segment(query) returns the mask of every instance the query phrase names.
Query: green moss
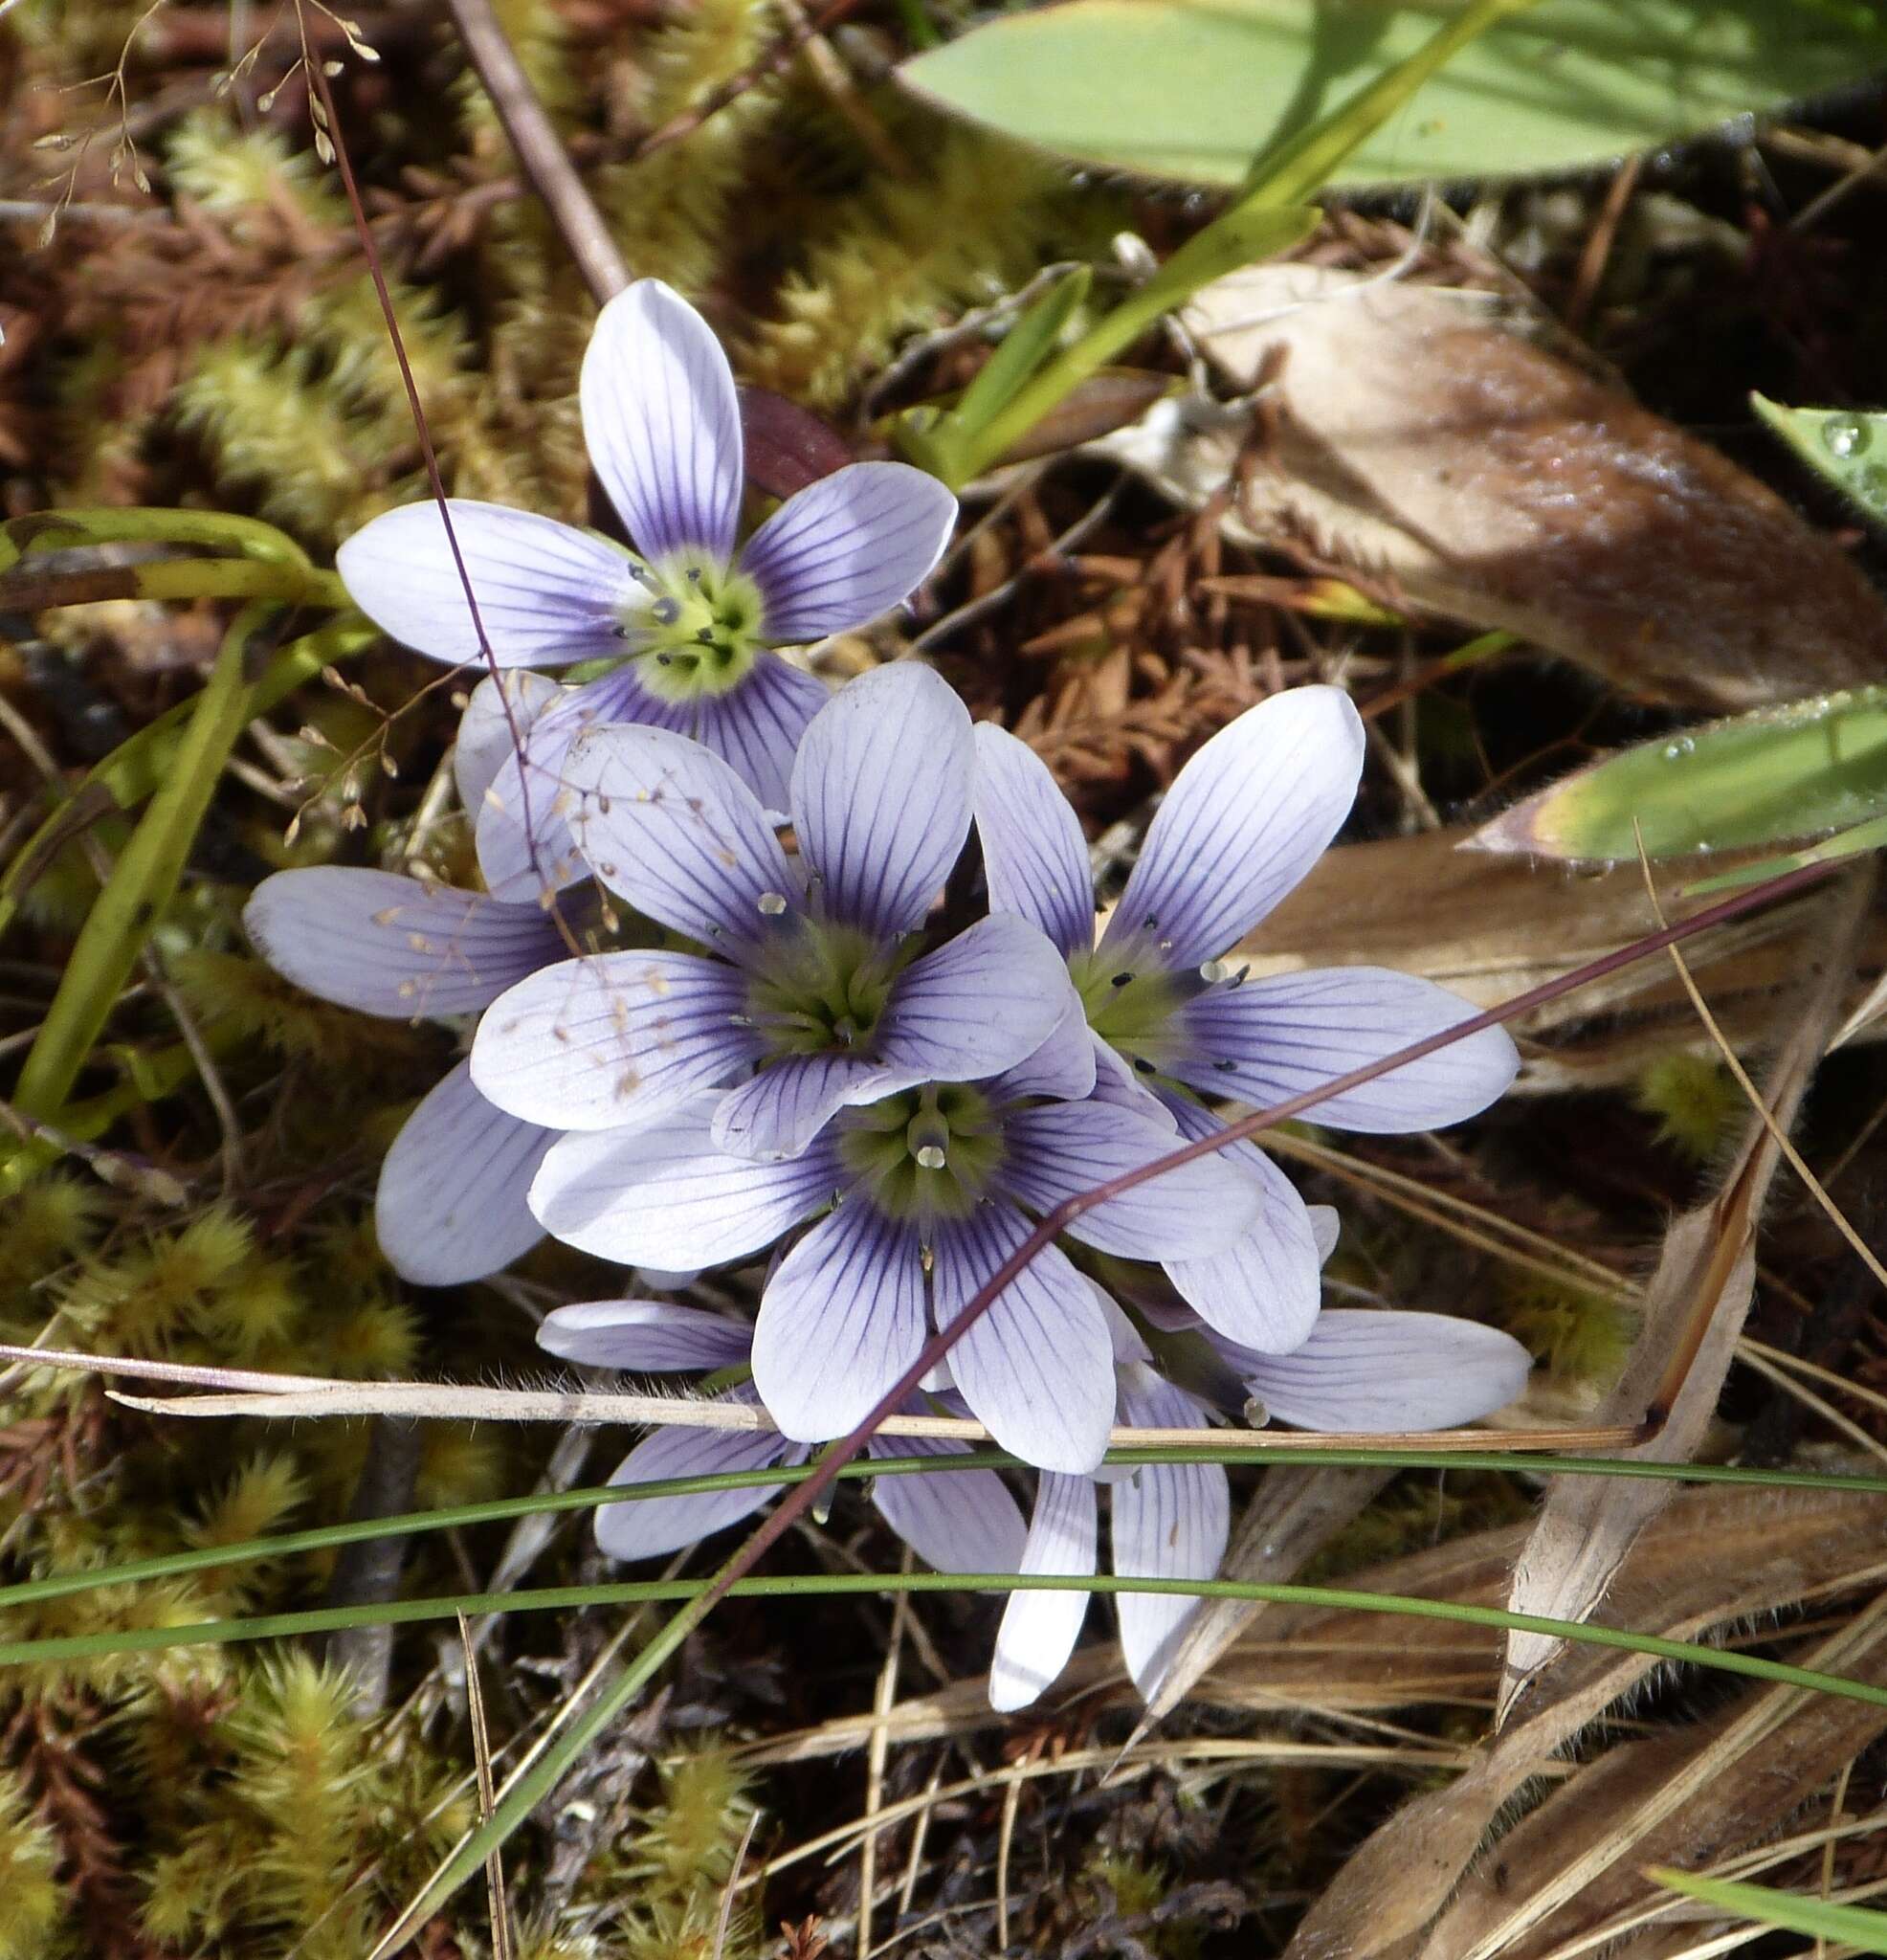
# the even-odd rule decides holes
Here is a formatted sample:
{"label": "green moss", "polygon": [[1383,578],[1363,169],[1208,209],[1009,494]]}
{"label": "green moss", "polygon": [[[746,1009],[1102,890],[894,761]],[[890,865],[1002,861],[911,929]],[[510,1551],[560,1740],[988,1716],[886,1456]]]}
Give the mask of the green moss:
{"label": "green moss", "polygon": [[1609,1386],[1616,1379],[1637,1331],[1638,1318],[1632,1309],[1612,1297],[1523,1275],[1510,1290],[1499,1313],[1500,1324],[1557,1377],[1568,1384],[1596,1389]]}
{"label": "green moss", "polygon": [[822,409],[838,405],[908,330],[937,325],[940,317],[1020,281],[1039,264],[1044,245],[1069,227],[1061,174],[1043,159],[981,132],[911,114],[898,134],[907,150],[923,158],[923,168],[901,180],[877,174],[853,195],[833,205],[797,269],[783,281],[776,299],[777,318],[759,328],[747,346],[744,363],[748,379]]}
{"label": "green moss", "polygon": [[1725,1065],[1716,1055],[1676,1048],[1658,1057],[1644,1069],[1633,1089],[1633,1104],[1655,1121],[1657,1140],[1694,1163],[1707,1163],[1728,1141],[1747,1115],[1750,1103]]}
{"label": "green moss", "polygon": [[40,1960],[65,1913],[67,1899],[56,1878],[57,1847],[50,1829],[34,1818],[16,1778],[0,1771],[0,1960]]}

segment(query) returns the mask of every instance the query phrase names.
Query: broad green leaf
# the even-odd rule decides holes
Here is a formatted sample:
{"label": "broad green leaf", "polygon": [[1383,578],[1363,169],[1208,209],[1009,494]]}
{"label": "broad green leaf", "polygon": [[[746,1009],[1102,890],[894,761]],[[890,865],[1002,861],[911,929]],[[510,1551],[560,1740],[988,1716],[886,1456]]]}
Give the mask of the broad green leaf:
{"label": "broad green leaf", "polygon": [[[1429,0],[1421,7],[1372,0],[1073,0],[999,18],[902,64],[902,79],[942,105],[1032,144],[1081,161],[1192,183],[1232,186],[1245,181],[1256,156],[1295,138],[1464,10],[1464,0]],[[1493,177],[1580,168],[1848,84],[1887,64],[1887,31],[1864,10],[1796,0],[1550,0],[1488,31],[1343,163],[1329,181],[1347,185]]]}
{"label": "broad green leaf", "polygon": [[1602,759],[1509,810],[1475,835],[1478,846],[1574,860],[1630,860],[1643,848],[1653,858],[1772,844],[1861,824],[1887,812],[1887,687],[1876,686],[1832,694],[1670,735]]}
{"label": "broad green leaf", "polygon": [[1887,413],[1828,409],[1790,409],[1753,392],[1750,401],[1757,413],[1809,467],[1846,496],[1875,522],[1887,524]]}
{"label": "broad green leaf", "polygon": [[1887,1913],[1736,1882],[1697,1877],[1669,1868],[1652,1867],[1648,1876],[1667,1887],[1759,1924],[1806,1934],[1822,1941],[1853,1947],[1865,1953],[1887,1954]]}

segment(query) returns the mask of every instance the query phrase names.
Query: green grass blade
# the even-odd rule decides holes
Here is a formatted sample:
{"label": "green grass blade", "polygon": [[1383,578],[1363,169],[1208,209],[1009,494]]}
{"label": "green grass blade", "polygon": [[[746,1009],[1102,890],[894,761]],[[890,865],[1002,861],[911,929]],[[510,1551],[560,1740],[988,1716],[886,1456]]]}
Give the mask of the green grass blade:
{"label": "green grass blade", "polygon": [[[1082,1575],[916,1572],[820,1574],[759,1577],[736,1581],[728,1596],[799,1600],[899,1593],[1050,1592],[1129,1592],[1371,1613],[1507,1632],[1517,1631],[1681,1663],[1887,1707],[1887,1685],[1834,1676],[1737,1651],[1620,1629],[1456,1602],[1404,1597],[1344,1588],[1232,1581]],[[170,1626],[0,1643],[0,1667],[91,1659],[182,1647],[308,1636],[355,1627],[416,1623],[477,1615],[696,1600],[713,1581],[698,1578],[463,1594]]]}
{"label": "green grass blade", "polygon": [[199,695],[173,766],[115,866],[86,920],[43,1023],[19,1076],[13,1099],[22,1112],[50,1121],[64,1102],[126,982],[145,940],[173,896],[235,739],[245,724],[249,692],[244,665],[250,639],[267,614],[262,606],[245,606],[226,633],[209,682]]}
{"label": "green grass blade", "polygon": [[288,535],[259,520],[221,512],[144,507],[68,508],[32,513],[0,525],[0,572],[6,571],[35,550],[62,550],[111,543],[195,546],[260,562],[297,568],[305,572],[314,569],[304,550]]}
{"label": "green grass blade", "polygon": [[[106,796],[120,812],[128,812],[146,799],[174,772],[177,750],[199,702],[196,696],[180,702],[140,729],[94,768],[21,846],[0,877],[0,935],[5,933],[38,871],[67,836],[75,813],[101,806]],[[332,622],[281,649],[249,688],[243,710],[243,724],[270,711],[297,688],[319,678],[324,667],[352,658],[384,636],[354,614]]]}
{"label": "green grass blade", "polygon": [[1887,1913],[1824,1901],[1743,1882],[1697,1877],[1669,1867],[1650,1867],[1648,1876],[1671,1889],[1759,1924],[1811,1936],[1817,1940],[1854,1947],[1864,1952],[1887,1955]]}
{"label": "green grass blade", "polygon": [[[193,1572],[320,1551],[375,1539],[509,1522],[529,1516],[591,1510],[607,1504],[773,1484],[792,1485],[814,1475],[814,1465],[803,1465],[542,1493],[366,1520],[359,1520],[132,1561],[117,1566],[51,1574],[0,1589],[0,1612],[83,1592],[189,1575]],[[1512,1454],[1333,1448],[1299,1451],[1273,1460],[1270,1468],[1349,1467],[1475,1470],[1533,1475],[1574,1474],[1690,1483],[1887,1496],[1887,1476],[1846,1476],[1806,1471]],[[840,1479],[858,1482],[881,1476],[942,1474],[976,1468],[1010,1469],[1024,1467],[1006,1451],[984,1449],[953,1456],[870,1459],[844,1466]],[[1104,1461],[1117,1466],[1185,1461],[1251,1464],[1249,1449],[1111,1449]]]}

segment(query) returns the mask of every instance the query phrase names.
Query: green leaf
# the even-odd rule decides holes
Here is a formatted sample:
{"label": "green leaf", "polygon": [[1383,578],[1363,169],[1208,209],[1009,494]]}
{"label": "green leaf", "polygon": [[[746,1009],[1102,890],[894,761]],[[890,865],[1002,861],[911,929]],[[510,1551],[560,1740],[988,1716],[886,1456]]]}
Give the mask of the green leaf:
{"label": "green leaf", "polygon": [[1787,856],[1768,858],[1684,885],[1679,895],[1685,898],[1712,895],[1778,877],[1816,864],[1826,863],[1887,845],[1887,815],[1842,832],[1820,844]]}
{"label": "green leaf", "polygon": [[986,426],[1046,359],[1078,306],[1085,301],[1092,283],[1092,268],[1082,264],[1061,279],[1014,324],[966,390],[949,418],[966,433],[974,434]]}
{"label": "green leaf", "polygon": [[[1320,213],[1303,208],[1274,209],[1257,204],[1233,208],[1186,243],[1150,279],[1102,318],[1077,342],[1028,377],[978,431],[944,445],[939,475],[954,488],[986,469],[1091,375],[1097,372],[1171,308],[1177,306],[1201,286],[1238,268],[1290,248],[1315,229]],[[932,429],[923,438],[936,446],[940,432]]]}
{"label": "green leaf", "polygon": [[[902,64],[900,78],[942,106],[1073,159],[1190,183],[1233,186],[1245,181],[1254,155],[1291,140],[1417,47],[1466,0],[1433,0],[1421,7],[1363,0],[1340,8],[1319,0],[1071,0],[1000,18]],[[1510,176],[1584,167],[1853,82],[1887,63],[1887,31],[1860,10],[1767,0],[1550,0],[1490,30],[1342,164],[1328,181],[1343,185]]]}
{"label": "green leaf", "polygon": [[1870,519],[1887,525],[1887,412],[1864,412],[1846,410],[1787,408],[1752,391],[1751,403],[1757,413],[1815,472],[1850,499]]}
{"label": "green leaf", "polygon": [[1854,1947],[1864,1952],[1887,1955],[1887,1914],[1736,1882],[1700,1878],[1669,1868],[1652,1867],[1648,1875],[1662,1885],[1763,1925],[1801,1933],[1828,1942]]}
{"label": "green leaf", "polygon": [[1767,709],[1659,739],[1602,759],[1514,807],[1476,835],[1482,849],[1522,851],[1562,860],[1627,860],[1636,858],[1640,835],[1646,854],[1654,858],[1773,844],[1862,824],[1887,812],[1887,687],[1874,685]]}

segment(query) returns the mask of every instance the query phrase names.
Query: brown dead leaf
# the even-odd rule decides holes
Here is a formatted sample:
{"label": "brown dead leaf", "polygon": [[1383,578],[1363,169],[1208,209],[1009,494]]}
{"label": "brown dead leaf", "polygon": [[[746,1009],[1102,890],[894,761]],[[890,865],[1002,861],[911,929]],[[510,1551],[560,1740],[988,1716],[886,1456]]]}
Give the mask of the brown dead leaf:
{"label": "brown dead leaf", "polygon": [[[1777,1822],[1788,1817],[1887,1727],[1887,1711],[1859,1703],[1778,1686],[1756,1689],[1721,1714],[1676,1731],[1614,1748],[1575,1774],[1499,1841],[1497,1853],[1468,1878],[1428,1938],[1424,1960],[1522,1960],[1580,1940],[1609,1946],[1607,1928],[1654,1904],[1676,1903],[1643,1876],[1646,1865],[1660,1864],[1694,1870],[1773,1837]],[[1801,1659],[1805,1665],[1877,1684],[1887,1678],[1887,1602],[1878,1600]]]}
{"label": "brown dead leaf", "polygon": [[[1578,1646],[1566,1650],[1542,1689],[1472,1768],[1445,1788],[1408,1800],[1351,1858],[1302,1921],[1285,1960],[1362,1960],[1413,1954],[1424,1928],[1445,1904],[1471,1859],[1504,1807],[1550,1767],[1567,1743],[1658,1663],[1634,1653]],[[1682,1494],[1632,1542],[1592,1620],[1682,1639],[1868,1581],[1878,1570],[1882,1500],[1841,1494],[1715,1489]],[[1279,1619],[1272,1637],[1282,1640],[1317,1638],[1316,1629]],[[1696,1556],[1699,1543],[1712,1547],[1709,1561]]]}
{"label": "brown dead leaf", "polygon": [[[1713,1416],[1752,1294],[1757,1222],[1782,1153],[1770,1128],[1756,1126],[1715,1200],[1674,1220],[1643,1303],[1642,1328],[1618,1382],[1599,1408],[1600,1422],[1635,1422],[1666,1395],[1672,1369],[1691,1350],[1689,1366],[1658,1434],[1628,1456],[1647,1461],[1682,1462],[1693,1458]],[[1669,1486],[1658,1481],[1568,1478],[1556,1481],[1517,1567],[1510,1604],[1514,1612],[1570,1619],[1588,1618],[1633,1537],[1669,1498]],[[1764,1087],[1765,1102],[1785,1133],[1835,1029],[1855,939],[1874,885],[1872,866],[1859,870],[1821,901],[1825,935],[1793,1011],[1781,1021],[1788,1035]],[[1550,1637],[1516,1631],[1507,1639],[1507,1672],[1496,1718],[1504,1726],[1563,1646]]]}
{"label": "brown dead leaf", "polygon": [[[1242,515],[1227,518],[1226,533],[1251,545],[1297,536],[1327,558],[1397,587],[1412,607],[1484,628],[1505,628],[1646,698],[1722,711],[1876,680],[1887,673],[1887,607],[1839,548],[1728,459],[1597,380],[1493,322],[1489,300],[1305,264],[1254,266],[1202,290],[1185,310],[1185,322],[1237,388],[1264,385],[1258,412],[1270,416],[1271,440]],[[1254,418],[1243,407],[1222,414],[1162,402],[1141,424],[1102,444],[1194,508],[1225,487]]]}

